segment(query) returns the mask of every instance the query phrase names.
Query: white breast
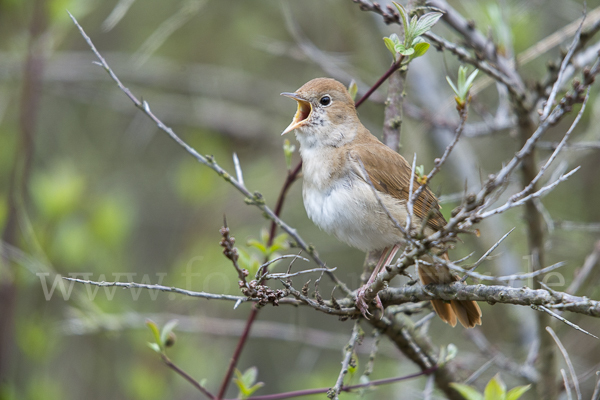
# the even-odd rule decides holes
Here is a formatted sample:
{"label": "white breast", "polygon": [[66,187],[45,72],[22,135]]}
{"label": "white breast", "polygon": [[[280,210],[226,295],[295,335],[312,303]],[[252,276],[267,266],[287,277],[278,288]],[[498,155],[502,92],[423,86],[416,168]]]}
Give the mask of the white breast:
{"label": "white breast", "polygon": [[[391,246],[402,241],[402,237],[380,205],[370,185],[362,180],[346,166],[348,173],[333,179],[330,173],[333,162],[330,152],[336,149],[319,149],[303,146],[302,151],[304,179],[303,190],[303,196],[305,208],[309,217],[315,224],[328,233],[334,235],[340,240],[355,248],[365,251],[380,249]],[[385,194],[379,194],[382,201],[399,223],[403,224],[406,219],[406,208],[403,203]]]}

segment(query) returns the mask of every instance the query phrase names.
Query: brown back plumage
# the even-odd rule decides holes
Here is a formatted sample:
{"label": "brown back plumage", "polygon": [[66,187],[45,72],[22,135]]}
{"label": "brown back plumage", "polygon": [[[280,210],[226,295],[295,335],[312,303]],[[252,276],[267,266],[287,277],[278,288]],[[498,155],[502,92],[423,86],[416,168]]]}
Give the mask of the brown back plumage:
{"label": "brown back plumage", "polygon": [[[389,148],[367,131],[371,140],[367,140],[354,146],[358,152],[371,181],[377,190],[403,201],[408,201],[412,168],[404,157]],[[427,219],[427,225],[436,231],[442,228],[446,223],[437,200],[429,187],[425,187],[413,205],[413,210],[416,216],[422,220]],[[413,192],[421,186],[417,180],[416,176],[413,176]]]}

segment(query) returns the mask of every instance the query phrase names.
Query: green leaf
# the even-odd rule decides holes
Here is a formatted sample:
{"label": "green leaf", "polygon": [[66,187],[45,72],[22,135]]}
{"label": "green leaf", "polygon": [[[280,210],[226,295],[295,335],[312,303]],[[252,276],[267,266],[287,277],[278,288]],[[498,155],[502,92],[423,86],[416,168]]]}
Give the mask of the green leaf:
{"label": "green leaf", "polygon": [[267,253],[267,249],[265,245],[257,240],[253,239],[249,239],[247,242],[247,245],[251,247],[253,247],[259,250],[261,253],[266,255]]}
{"label": "green leaf", "polygon": [[352,376],[357,372],[359,365],[359,360],[355,352],[353,352],[351,361],[349,366],[348,367],[348,371],[351,376]]}
{"label": "green leaf", "polygon": [[387,48],[393,56],[394,60],[395,62],[396,60],[396,55],[395,44],[390,38],[386,37],[383,38],[385,44]]}
{"label": "green leaf", "polygon": [[430,30],[437,21],[442,17],[442,13],[435,12],[431,12],[423,15],[418,21],[414,30],[412,31],[413,37],[419,36]]}
{"label": "green leaf", "polygon": [[290,170],[291,168],[292,156],[296,149],[295,145],[291,145],[289,139],[285,139],[283,147],[285,160],[286,162],[287,169]]}
{"label": "green leaf", "polygon": [[[353,101],[356,99],[357,91],[358,93],[358,88],[355,80],[353,79],[350,83],[348,89],[350,95]],[[389,50],[389,47],[388,48]]]}
{"label": "green leaf", "polygon": [[248,391],[249,391],[249,395],[250,397],[253,393],[265,385],[264,384],[263,382],[258,382],[251,387],[250,387]]}
{"label": "green leaf", "polygon": [[163,328],[161,333],[160,340],[160,345],[164,347],[166,343],[169,336],[178,323],[178,320],[174,319],[169,321],[168,321]]}
{"label": "green leaf", "polygon": [[417,16],[415,15],[411,18],[410,22],[408,32],[405,32],[405,41],[408,44],[416,37],[420,35],[416,34],[415,33],[417,28],[418,20]]}
{"label": "green leaf", "polygon": [[149,320],[146,320],[146,324],[151,331],[154,337],[156,343],[160,345],[161,341],[161,337],[158,326],[157,327],[156,323],[151,320],[147,319]]}
{"label": "green leaf", "polygon": [[162,352],[160,346],[156,343],[151,343],[149,342],[147,343],[150,348],[155,351],[155,352],[160,354]]}
{"label": "green leaf", "polygon": [[471,88],[473,84],[473,82],[479,71],[478,69],[475,69],[466,80],[465,85],[467,87],[467,91],[469,91]]}
{"label": "green leaf", "polygon": [[265,384],[261,382],[255,383],[258,375],[258,369],[255,367],[251,367],[242,374],[239,370],[235,370],[236,378],[234,380],[240,391],[239,398],[244,399],[250,396],[257,390]]}
{"label": "green leaf", "polygon": [[239,256],[238,262],[241,268],[248,270],[250,275],[254,276],[258,270],[261,264],[260,260],[256,258],[256,256],[246,251],[242,248],[238,248],[238,252]]}
{"label": "green leaf", "polygon": [[462,384],[456,383],[450,383],[450,386],[460,393],[466,400],[484,400],[484,397],[474,388],[470,386]]}
{"label": "green leaf", "polygon": [[421,42],[414,45],[414,53],[411,58],[416,58],[421,56],[425,54],[429,48],[430,44],[426,42]]}
{"label": "green leaf", "polygon": [[399,52],[399,53],[405,56],[409,56],[413,54],[415,51],[415,49],[413,48],[406,48],[400,51]]}
{"label": "green leaf", "polygon": [[248,384],[249,386],[254,384],[256,380],[258,375],[258,371],[257,367],[254,366],[249,368],[244,372],[243,377],[244,382]]}
{"label": "green leaf", "polygon": [[424,174],[424,166],[422,165],[420,165],[415,167],[415,175],[419,176],[417,177],[422,177]]}
{"label": "green leaf", "polygon": [[459,92],[457,88],[452,81],[450,77],[446,76],[446,79],[449,84],[454,92],[455,92],[456,96],[459,96]]}
{"label": "green leaf", "polygon": [[448,362],[455,358],[458,352],[458,348],[453,344],[451,343],[447,345],[447,354],[444,360],[446,362]]}
{"label": "green leaf", "polygon": [[508,392],[506,396],[506,400],[516,400],[518,399],[526,392],[531,388],[531,385],[525,385],[523,386],[519,386],[512,389]]}
{"label": "green leaf", "polygon": [[406,32],[408,28],[409,30],[409,25],[408,14],[405,8],[400,4],[396,2],[392,2],[396,7],[402,19],[402,23],[405,31],[405,39],[406,37]]}
{"label": "green leaf", "polygon": [[411,47],[416,47],[414,46],[419,43],[423,43],[426,41],[421,37],[418,37],[414,38],[411,44]]}
{"label": "green leaf", "polygon": [[265,228],[262,228],[260,234],[260,239],[262,243],[266,245],[268,243],[270,235],[269,231]]}
{"label": "green leaf", "polygon": [[484,400],[505,400],[506,396],[506,385],[502,380],[499,374],[496,374],[488,383],[484,391]]}

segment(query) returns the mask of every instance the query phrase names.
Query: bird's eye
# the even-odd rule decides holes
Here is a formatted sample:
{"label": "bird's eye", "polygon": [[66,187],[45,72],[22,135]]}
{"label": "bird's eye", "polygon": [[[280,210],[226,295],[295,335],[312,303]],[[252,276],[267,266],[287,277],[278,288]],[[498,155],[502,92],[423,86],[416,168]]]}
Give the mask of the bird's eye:
{"label": "bird's eye", "polygon": [[323,95],[325,96],[321,97],[319,101],[321,105],[326,106],[330,105],[331,103],[331,97],[328,95]]}

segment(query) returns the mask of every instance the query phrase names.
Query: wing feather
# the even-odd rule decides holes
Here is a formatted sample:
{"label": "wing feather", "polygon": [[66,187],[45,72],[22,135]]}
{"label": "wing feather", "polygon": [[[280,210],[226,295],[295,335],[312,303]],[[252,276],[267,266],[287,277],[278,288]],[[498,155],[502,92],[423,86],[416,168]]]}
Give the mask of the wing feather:
{"label": "wing feather", "polygon": [[[390,195],[402,201],[407,201],[410,185],[411,166],[402,156],[380,142],[373,142],[369,143],[358,144],[348,153],[350,158],[361,161],[374,187],[379,191]],[[440,207],[435,196],[429,187],[425,187],[413,206],[413,213],[422,220],[428,218],[427,225],[436,231],[442,228],[447,222],[440,211]],[[414,176],[413,191],[416,191],[421,185]]]}

